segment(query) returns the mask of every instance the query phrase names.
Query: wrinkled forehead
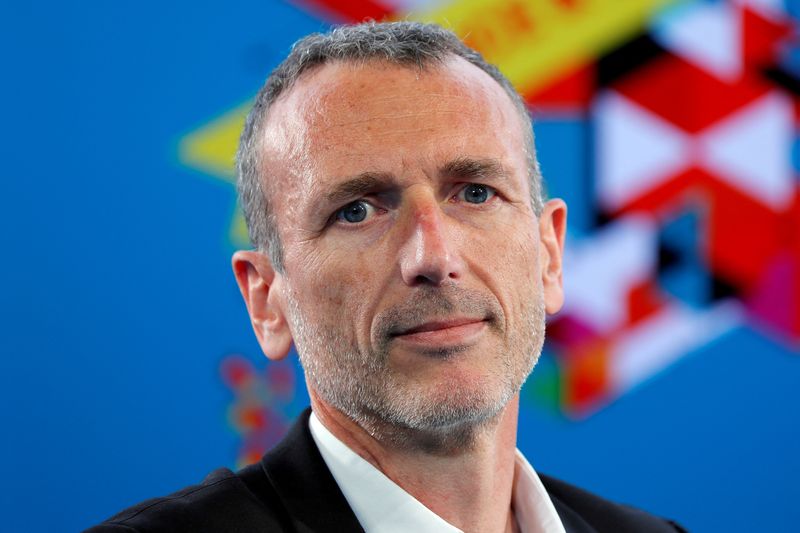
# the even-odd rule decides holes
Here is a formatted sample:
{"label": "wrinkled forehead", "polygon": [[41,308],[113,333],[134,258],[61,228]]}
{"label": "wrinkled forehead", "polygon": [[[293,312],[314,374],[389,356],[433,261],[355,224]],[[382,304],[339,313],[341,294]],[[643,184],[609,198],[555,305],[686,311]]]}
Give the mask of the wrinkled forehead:
{"label": "wrinkled forehead", "polygon": [[[262,149],[264,165],[263,173],[272,184],[265,184],[276,207],[286,195],[302,198],[330,172],[346,175],[362,171],[371,164],[378,146],[386,147],[381,155],[385,158],[389,150],[400,160],[410,157],[423,157],[428,150],[433,158],[439,145],[458,149],[460,140],[465,151],[468,144],[480,144],[481,136],[504,136],[509,139],[509,153],[524,165],[525,151],[522,120],[510,98],[499,84],[486,73],[462,58],[455,56],[422,68],[398,65],[376,60],[361,62],[332,62],[303,73],[294,86],[275,101],[265,124]],[[441,135],[453,138],[426,137],[427,146],[416,146],[414,154],[404,153],[403,146],[407,146],[409,132],[427,133],[434,121]],[[273,186],[276,180],[283,184],[279,195]]]}
{"label": "wrinkled forehead", "polygon": [[337,61],[317,67],[303,74],[293,87],[275,102],[269,123],[302,121],[311,129],[346,123],[354,114],[364,118],[385,112],[387,108],[433,112],[467,100],[471,101],[474,113],[507,115],[507,119],[517,118],[515,107],[501,86],[487,74],[461,57],[455,56],[440,62],[434,62],[424,67],[400,65],[380,60],[353,62]]}

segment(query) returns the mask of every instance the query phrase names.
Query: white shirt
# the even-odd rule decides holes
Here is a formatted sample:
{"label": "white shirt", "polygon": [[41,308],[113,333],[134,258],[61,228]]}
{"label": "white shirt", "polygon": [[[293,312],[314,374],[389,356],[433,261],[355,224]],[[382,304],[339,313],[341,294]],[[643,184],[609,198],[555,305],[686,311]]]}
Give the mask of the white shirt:
{"label": "white shirt", "polygon": [[[325,462],[361,525],[367,533],[383,533],[432,532],[455,533],[461,532],[429,509],[376,468],[353,451],[330,432],[312,412],[309,421],[311,434]],[[512,497],[516,520],[523,533],[565,533],[564,528],[548,495],[537,474],[519,450],[517,449]]]}

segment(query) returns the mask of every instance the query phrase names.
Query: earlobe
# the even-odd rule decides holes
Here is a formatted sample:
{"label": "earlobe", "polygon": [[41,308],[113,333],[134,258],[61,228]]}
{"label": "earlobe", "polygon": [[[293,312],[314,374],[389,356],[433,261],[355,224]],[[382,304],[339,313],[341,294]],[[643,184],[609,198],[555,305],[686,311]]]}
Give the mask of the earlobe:
{"label": "earlobe", "polygon": [[235,277],[248,311],[255,334],[264,354],[270,359],[279,360],[288,356],[292,343],[292,337],[286,318],[282,287],[283,279],[281,275],[275,272],[268,258],[262,253],[255,251],[237,251],[232,258],[232,265]]}
{"label": "earlobe", "polygon": [[540,264],[546,312],[551,315],[559,311],[563,305],[564,298],[562,276],[562,261],[566,231],[567,207],[563,200],[555,199],[547,202],[539,219],[540,243]]}

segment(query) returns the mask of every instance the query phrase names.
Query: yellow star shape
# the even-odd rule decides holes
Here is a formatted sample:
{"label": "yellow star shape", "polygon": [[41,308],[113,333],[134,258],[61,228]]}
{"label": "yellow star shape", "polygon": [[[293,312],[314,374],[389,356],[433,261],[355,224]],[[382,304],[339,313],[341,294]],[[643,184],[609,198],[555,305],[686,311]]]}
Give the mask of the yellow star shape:
{"label": "yellow star shape", "polygon": [[[248,101],[223,114],[184,137],[179,144],[179,160],[185,165],[213,176],[235,185],[235,177],[234,160],[240,134],[242,130],[246,116],[252,106],[252,101]],[[230,237],[233,244],[237,247],[249,247],[249,242],[247,230],[241,210],[237,205],[236,211],[230,227]]]}
{"label": "yellow star shape", "polygon": [[[429,11],[410,14],[405,18],[439,23],[451,29],[483,53],[488,60],[498,65],[521,92],[529,93],[547,86],[573,70],[587,64],[603,53],[636,34],[659,9],[682,0],[460,0]],[[234,184],[234,156],[245,117],[252,104],[250,100],[225,113],[183,138],[179,146],[179,159],[183,164]],[[236,247],[246,247],[249,243],[246,228],[241,212],[237,207],[230,231],[231,240]]]}

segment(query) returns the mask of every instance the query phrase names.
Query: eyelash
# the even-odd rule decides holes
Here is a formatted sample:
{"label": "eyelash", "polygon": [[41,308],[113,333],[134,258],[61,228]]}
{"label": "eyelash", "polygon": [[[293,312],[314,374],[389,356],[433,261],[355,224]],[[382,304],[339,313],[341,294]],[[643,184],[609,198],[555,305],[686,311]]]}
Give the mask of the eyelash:
{"label": "eyelash", "polygon": [[[345,226],[357,226],[364,222],[370,215],[374,216],[377,212],[385,212],[386,210],[375,206],[370,202],[364,199],[359,199],[351,202],[334,212],[331,218],[332,223],[342,222]],[[481,206],[490,202],[499,195],[497,190],[490,186],[479,183],[465,183],[458,191],[455,195],[451,197],[451,202],[457,198],[462,202],[470,204],[474,206]],[[476,186],[485,188],[488,194],[488,197],[485,202],[476,203],[472,202],[468,202],[462,197],[470,186]],[[365,205],[368,212],[363,220],[355,222],[349,222],[344,219],[346,209],[359,204]]]}
{"label": "eyelash", "polygon": [[[481,205],[485,204],[489,202],[497,195],[497,191],[492,187],[484,184],[478,183],[467,183],[461,188],[455,196],[467,203],[470,203],[474,205]],[[461,198],[462,194],[465,194],[470,187],[480,187],[485,188],[488,194],[488,198],[483,202],[477,203],[471,202],[467,202],[465,198]]]}
{"label": "eyelash", "polygon": [[349,203],[335,212],[332,218],[333,222],[344,222],[349,225],[355,225],[364,221],[352,222],[345,222],[344,216],[347,209],[353,206],[360,204],[366,206],[367,212],[365,219],[370,216],[370,214],[374,215],[379,209],[371,203],[363,199],[359,199]]}

